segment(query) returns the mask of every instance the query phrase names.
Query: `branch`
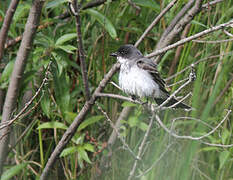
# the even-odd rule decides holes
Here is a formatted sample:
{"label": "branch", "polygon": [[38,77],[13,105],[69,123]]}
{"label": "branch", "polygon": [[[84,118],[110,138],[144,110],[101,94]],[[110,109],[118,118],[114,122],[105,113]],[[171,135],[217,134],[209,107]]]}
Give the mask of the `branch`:
{"label": "branch", "polygon": [[149,26],[137,41],[135,44],[135,47],[137,47],[146,36],[151,30],[159,21],[166,13],[167,12],[171,9],[170,8],[174,6],[174,5],[177,1],[178,0],[174,0],[168,4],[166,8],[163,9],[160,13]]}
{"label": "branch", "polygon": [[136,159],[137,157],[134,153],[129,146],[122,137],[118,131],[118,130],[115,126],[114,124],[109,117],[105,111],[96,103],[98,108],[106,118],[108,122],[109,122],[111,126],[114,130],[117,135],[117,136],[121,141],[124,147],[130,152],[132,156]]}
{"label": "branch", "polygon": [[225,56],[230,55],[232,55],[233,52],[231,51],[229,52],[224,54],[218,55],[220,54],[216,55],[215,55],[203,58],[197,61],[186,67],[180,71],[173,75],[165,79],[165,81],[168,81],[174,78],[180,74],[187,70],[192,66],[194,65],[194,66],[200,63],[201,62],[211,59],[217,58],[221,57],[225,55]]}
{"label": "branch", "polygon": [[176,134],[167,128],[160,119],[158,115],[156,115],[156,119],[160,126],[168,133],[172,136],[176,138],[183,139],[198,140],[200,140],[214,133],[221,125],[227,118],[231,112],[231,110],[228,110],[226,115],[225,116],[217,126],[207,133],[202,136],[197,137],[189,136],[181,136]]}
{"label": "branch", "polygon": [[130,174],[128,178],[128,180],[131,180],[132,179],[136,169],[138,161],[139,160],[141,159],[142,152],[144,145],[145,147],[145,143],[147,139],[147,138],[152,127],[153,121],[155,117],[155,111],[152,115],[152,117],[150,119],[149,125],[142,141],[139,147],[138,153],[137,156],[137,160],[136,158],[133,166],[130,172]]}
{"label": "branch", "polygon": [[[170,31],[166,34],[163,35],[165,36],[161,38],[160,41],[157,46],[157,49],[162,48],[166,46],[172,42],[173,40],[184,28],[195,16],[195,15],[199,13],[201,9],[203,0],[196,0],[194,5],[191,9],[186,12],[183,13],[185,13],[184,17],[183,15],[178,18],[182,18],[173,24],[175,24],[174,28],[173,26]],[[161,56],[158,56],[155,61],[156,62],[158,62],[160,60]],[[190,7],[193,2],[193,0],[190,0],[188,4],[190,4]]]}
{"label": "branch", "polygon": [[[13,110],[15,105],[16,100],[17,102],[18,91],[22,77],[26,64],[28,56],[32,46],[32,44],[40,19],[41,12],[44,2],[43,0],[35,0],[31,8],[27,21],[24,32],[22,41],[19,49],[17,55],[13,71],[11,77],[10,82],[7,93],[4,105],[2,119],[1,123],[4,123],[9,121],[12,115]],[[8,141],[9,143],[10,133],[8,134],[2,138],[0,148],[0,175],[1,173],[3,168],[3,164],[7,155]],[[0,131],[0,135],[4,134],[10,130],[10,126]]]}
{"label": "branch", "polygon": [[232,19],[231,21],[212,27],[201,32],[187,38],[181,40],[175,43],[164,48],[151,53],[146,56],[146,57],[151,58],[151,57],[159,55],[165,52],[178,46],[182,45],[187,42],[195,39],[208,34],[215,31],[223,29],[227,27],[228,27],[232,26],[233,22],[233,20]]}
{"label": "branch", "polygon": [[94,104],[97,98],[98,98],[97,94],[101,92],[105,87],[117,70],[119,69],[120,65],[121,64],[117,63],[113,65],[113,66],[110,70],[101,81],[93,94],[87,102],[86,100],[86,102],[81,110],[74,120],[72,124],[69,127],[64,134],[53,152],[48,160],[48,161],[41,175],[40,180],[47,180],[47,178],[49,174],[49,170],[51,169],[55,162],[58,157],[62,151],[68,143],[75,133],[77,128],[84,119],[86,115],[91,108]]}
{"label": "branch", "polygon": [[138,176],[137,174],[136,178],[139,178],[143,176],[152,170],[164,156],[172,146],[174,143],[172,143],[168,145],[163,153],[162,152],[158,159],[156,159],[156,161],[152,164],[150,168],[149,168],[143,172],[141,172]]}
{"label": "branch", "polygon": [[78,36],[77,40],[78,46],[77,51],[77,55],[80,61],[81,67],[82,76],[84,88],[85,90],[84,95],[85,93],[85,99],[88,100],[90,99],[90,92],[88,82],[87,71],[86,67],[84,51],[83,46],[81,30],[81,25],[80,10],[81,6],[79,3],[77,6],[76,1],[77,0],[73,0],[72,3],[72,4],[74,11],[76,22],[76,24],[77,38]]}
{"label": "branch", "polygon": [[122,100],[127,101],[138,104],[142,104],[143,103],[137,100],[133,100],[133,99],[129,97],[123,96],[116,94],[101,93],[97,93],[96,95],[100,97],[106,97],[118,99]]}
{"label": "branch", "polygon": [[190,8],[193,4],[194,2],[194,0],[190,0],[179,12],[173,19],[169,25],[163,33],[161,37],[159,42],[157,44],[156,49],[160,49],[169,44],[170,43],[165,42],[167,43],[164,43],[164,40],[169,33],[170,33],[177,23],[183,16],[184,18],[184,15]]}
{"label": "branch", "polygon": [[48,79],[49,69],[52,62],[50,60],[50,62],[46,68],[45,76],[40,86],[33,97],[31,98],[29,102],[27,102],[22,110],[12,119],[6,122],[2,122],[0,125],[0,130],[4,128],[8,127],[15,121],[20,118],[24,117],[32,111],[38,104],[38,103],[29,111],[25,113],[24,113],[33,102],[35,99],[39,94],[46,83]]}
{"label": "branch", "polygon": [[0,33],[0,63],[3,56],[4,51],[4,47],[7,37],[8,32],[10,27],[11,22],[16,9],[19,2],[19,0],[12,0],[8,9],[6,13],[6,15],[3,22]]}

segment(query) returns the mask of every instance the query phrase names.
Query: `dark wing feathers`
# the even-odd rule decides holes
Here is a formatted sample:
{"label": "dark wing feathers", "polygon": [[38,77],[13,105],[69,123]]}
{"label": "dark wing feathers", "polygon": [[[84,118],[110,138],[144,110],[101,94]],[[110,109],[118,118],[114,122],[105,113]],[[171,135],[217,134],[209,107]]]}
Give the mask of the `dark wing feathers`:
{"label": "dark wing feathers", "polygon": [[154,81],[158,84],[160,88],[164,93],[169,94],[165,88],[165,82],[160,76],[158,71],[157,70],[157,64],[154,63],[151,59],[145,58],[141,58],[137,60],[137,64],[139,68],[143,69],[150,73],[154,79]]}

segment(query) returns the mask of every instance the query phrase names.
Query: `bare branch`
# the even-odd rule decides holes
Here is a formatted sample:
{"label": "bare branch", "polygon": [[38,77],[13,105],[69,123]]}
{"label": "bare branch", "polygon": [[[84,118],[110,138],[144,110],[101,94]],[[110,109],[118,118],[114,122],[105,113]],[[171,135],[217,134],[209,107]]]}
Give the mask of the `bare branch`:
{"label": "bare branch", "polygon": [[46,83],[48,79],[49,69],[52,62],[50,60],[50,62],[46,68],[45,76],[40,86],[33,97],[28,101],[30,102],[27,102],[20,112],[12,119],[6,122],[2,122],[0,126],[0,130],[9,126],[15,121],[20,118],[24,117],[32,111],[38,104],[38,103],[32,108],[28,111],[29,112],[24,113],[33,102],[35,99],[39,94]]}
{"label": "bare branch", "polygon": [[138,12],[142,9],[130,0],[128,0],[128,2],[132,7],[136,9],[137,13]]}
{"label": "bare branch", "polygon": [[224,33],[230,37],[233,38],[233,34],[232,34],[225,30],[223,30]]}
{"label": "bare branch", "polygon": [[160,13],[148,27],[137,41],[135,44],[135,47],[137,47],[146,36],[159,21],[166,13],[167,12],[171,9],[170,8],[174,6],[174,5],[177,1],[178,0],[174,0],[172,1],[168,4],[166,8],[163,9]]}
{"label": "bare branch", "polygon": [[226,145],[222,144],[219,144],[209,143],[201,140],[200,142],[209,146],[220,147],[224,148],[228,148],[233,147],[233,144]]}
{"label": "bare branch", "polygon": [[190,0],[179,12],[173,19],[172,21],[163,33],[161,37],[159,42],[157,43],[156,50],[160,49],[169,44],[170,43],[165,42],[167,43],[164,43],[164,40],[166,37],[172,30],[181,18],[184,17],[185,13],[188,11],[195,1],[194,0]]}
{"label": "bare branch", "polygon": [[209,8],[209,6],[211,6],[224,1],[225,0],[215,0],[211,1],[207,3],[202,5],[202,8]]}
{"label": "bare branch", "polygon": [[182,89],[186,86],[191,82],[192,82],[192,80],[190,77],[188,81],[187,81],[175,91],[161,104],[155,109],[159,109],[169,102],[173,97],[175,97],[176,94]]}
{"label": "bare branch", "polygon": [[145,145],[145,143],[148,137],[150,131],[152,127],[153,121],[155,117],[155,115],[157,114],[153,113],[151,118],[150,119],[150,120],[147,130],[141,143],[139,147],[138,153],[133,166],[131,170],[129,175],[128,180],[131,180],[133,177],[137,166],[138,160],[142,159],[141,158],[143,148]]}
{"label": "bare branch", "polygon": [[180,74],[181,74],[185,71],[189,69],[190,69],[190,68],[193,64],[194,66],[200,63],[201,62],[212,59],[218,58],[222,56],[225,56],[232,55],[233,52],[232,51],[224,54],[218,55],[220,54],[216,55],[215,55],[203,58],[197,61],[186,67],[180,71],[173,75],[165,79],[165,81],[168,81],[174,78]]}
{"label": "bare branch", "polygon": [[1,28],[0,35],[0,62],[1,62],[3,55],[4,51],[4,47],[7,37],[8,31],[10,27],[11,22],[16,9],[19,2],[19,0],[12,0],[9,7],[7,11]]}
{"label": "bare branch", "polygon": [[172,136],[176,138],[183,139],[198,140],[200,140],[206,137],[207,137],[212,134],[221,126],[224,121],[225,123],[225,121],[231,112],[231,110],[228,110],[226,115],[225,116],[220,122],[217,126],[207,133],[203,135],[198,137],[188,136],[181,136],[176,134],[167,128],[160,119],[158,115],[156,113],[156,117],[155,115],[157,121],[162,128],[168,133]]}
{"label": "bare branch", "polygon": [[[164,34],[157,45],[156,49],[160,49],[166,46],[171,43],[174,39],[184,28],[195,16],[197,14],[200,12],[203,1],[204,0],[196,0],[194,5],[189,11],[189,8],[185,9],[184,14],[180,15],[180,14],[182,11],[176,17],[178,18],[177,21],[174,21],[174,26],[170,26],[171,28],[172,29],[167,28],[170,30],[166,33],[164,33]],[[193,3],[193,0],[190,0],[188,4],[187,2],[187,7],[190,3],[190,8]],[[155,62],[158,62],[162,56],[157,56]],[[181,9],[184,10],[184,9],[185,8]]]}
{"label": "bare branch", "polygon": [[232,26],[233,22],[233,20],[230,21],[213,27],[212,27],[201,32],[187,38],[181,40],[175,43],[164,48],[151,53],[146,56],[149,58],[155,56],[156,56],[165,52],[178,46],[182,45],[187,42],[188,42],[197,38],[208,34],[212,32]]}
{"label": "bare branch", "polygon": [[88,83],[87,70],[85,61],[85,57],[84,52],[82,38],[81,29],[81,25],[80,10],[81,6],[79,3],[77,6],[76,2],[77,4],[76,0],[73,0],[72,3],[73,8],[75,12],[74,11],[76,22],[77,39],[78,46],[77,51],[77,57],[79,58],[81,66],[81,70],[82,74],[83,83],[85,91],[84,93],[85,95],[85,99],[88,100],[90,99],[90,91]]}
{"label": "bare branch", "polygon": [[221,43],[233,41],[233,38],[229,39],[227,39],[221,40],[212,41],[198,40],[191,40],[194,42],[201,43],[205,43],[212,44]]}
{"label": "bare branch", "polygon": [[139,173],[141,174],[134,177],[139,178],[143,176],[152,170],[158,163],[165,155],[172,146],[174,143],[170,143],[172,144],[169,144],[166,148],[156,160],[151,166],[151,167],[144,171],[145,172]]}
{"label": "bare branch", "polygon": [[141,104],[143,103],[137,100],[134,100],[131,98],[124,96],[123,96],[116,94],[101,93],[97,93],[96,96],[103,97],[107,97],[119,99],[126,101],[128,101],[134,103]]}
{"label": "bare branch", "polygon": [[132,156],[136,159],[137,157],[134,152],[133,152],[129,146],[125,141],[118,131],[118,130],[115,126],[113,122],[111,120],[107,114],[98,104],[99,103],[96,103],[99,110],[103,113],[107,120],[110,124],[113,129],[117,135],[117,136],[121,141],[124,147],[130,152]]}

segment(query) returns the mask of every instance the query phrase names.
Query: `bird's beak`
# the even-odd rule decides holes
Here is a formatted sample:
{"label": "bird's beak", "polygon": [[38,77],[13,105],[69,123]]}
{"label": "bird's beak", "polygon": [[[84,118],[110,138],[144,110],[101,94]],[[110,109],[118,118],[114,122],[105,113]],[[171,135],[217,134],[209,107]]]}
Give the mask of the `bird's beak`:
{"label": "bird's beak", "polygon": [[117,57],[117,53],[115,52],[113,53],[111,53],[110,56],[115,57]]}

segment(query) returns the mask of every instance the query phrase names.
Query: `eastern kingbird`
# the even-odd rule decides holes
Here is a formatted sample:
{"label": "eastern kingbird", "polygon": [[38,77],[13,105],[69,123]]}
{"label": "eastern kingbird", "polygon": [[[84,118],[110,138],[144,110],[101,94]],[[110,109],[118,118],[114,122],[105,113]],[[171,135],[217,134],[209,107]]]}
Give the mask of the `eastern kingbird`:
{"label": "eastern kingbird", "polygon": [[[152,97],[159,106],[161,104],[170,96],[168,92],[165,88],[165,81],[161,78],[157,69],[157,65],[151,59],[144,57],[140,51],[134,46],[130,44],[127,44],[120,47],[117,52],[109,54],[111,56],[116,57],[120,64],[119,83],[120,86],[125,93],[130,95],[134,97],[134,96],[143,97]],[[191,107],[181,102],[174,106],[174,108],[179,108],[190,109]],[[175,98],[171,98],[171,100],[167,102],[164,106],[168,107],[178,102]]]}

